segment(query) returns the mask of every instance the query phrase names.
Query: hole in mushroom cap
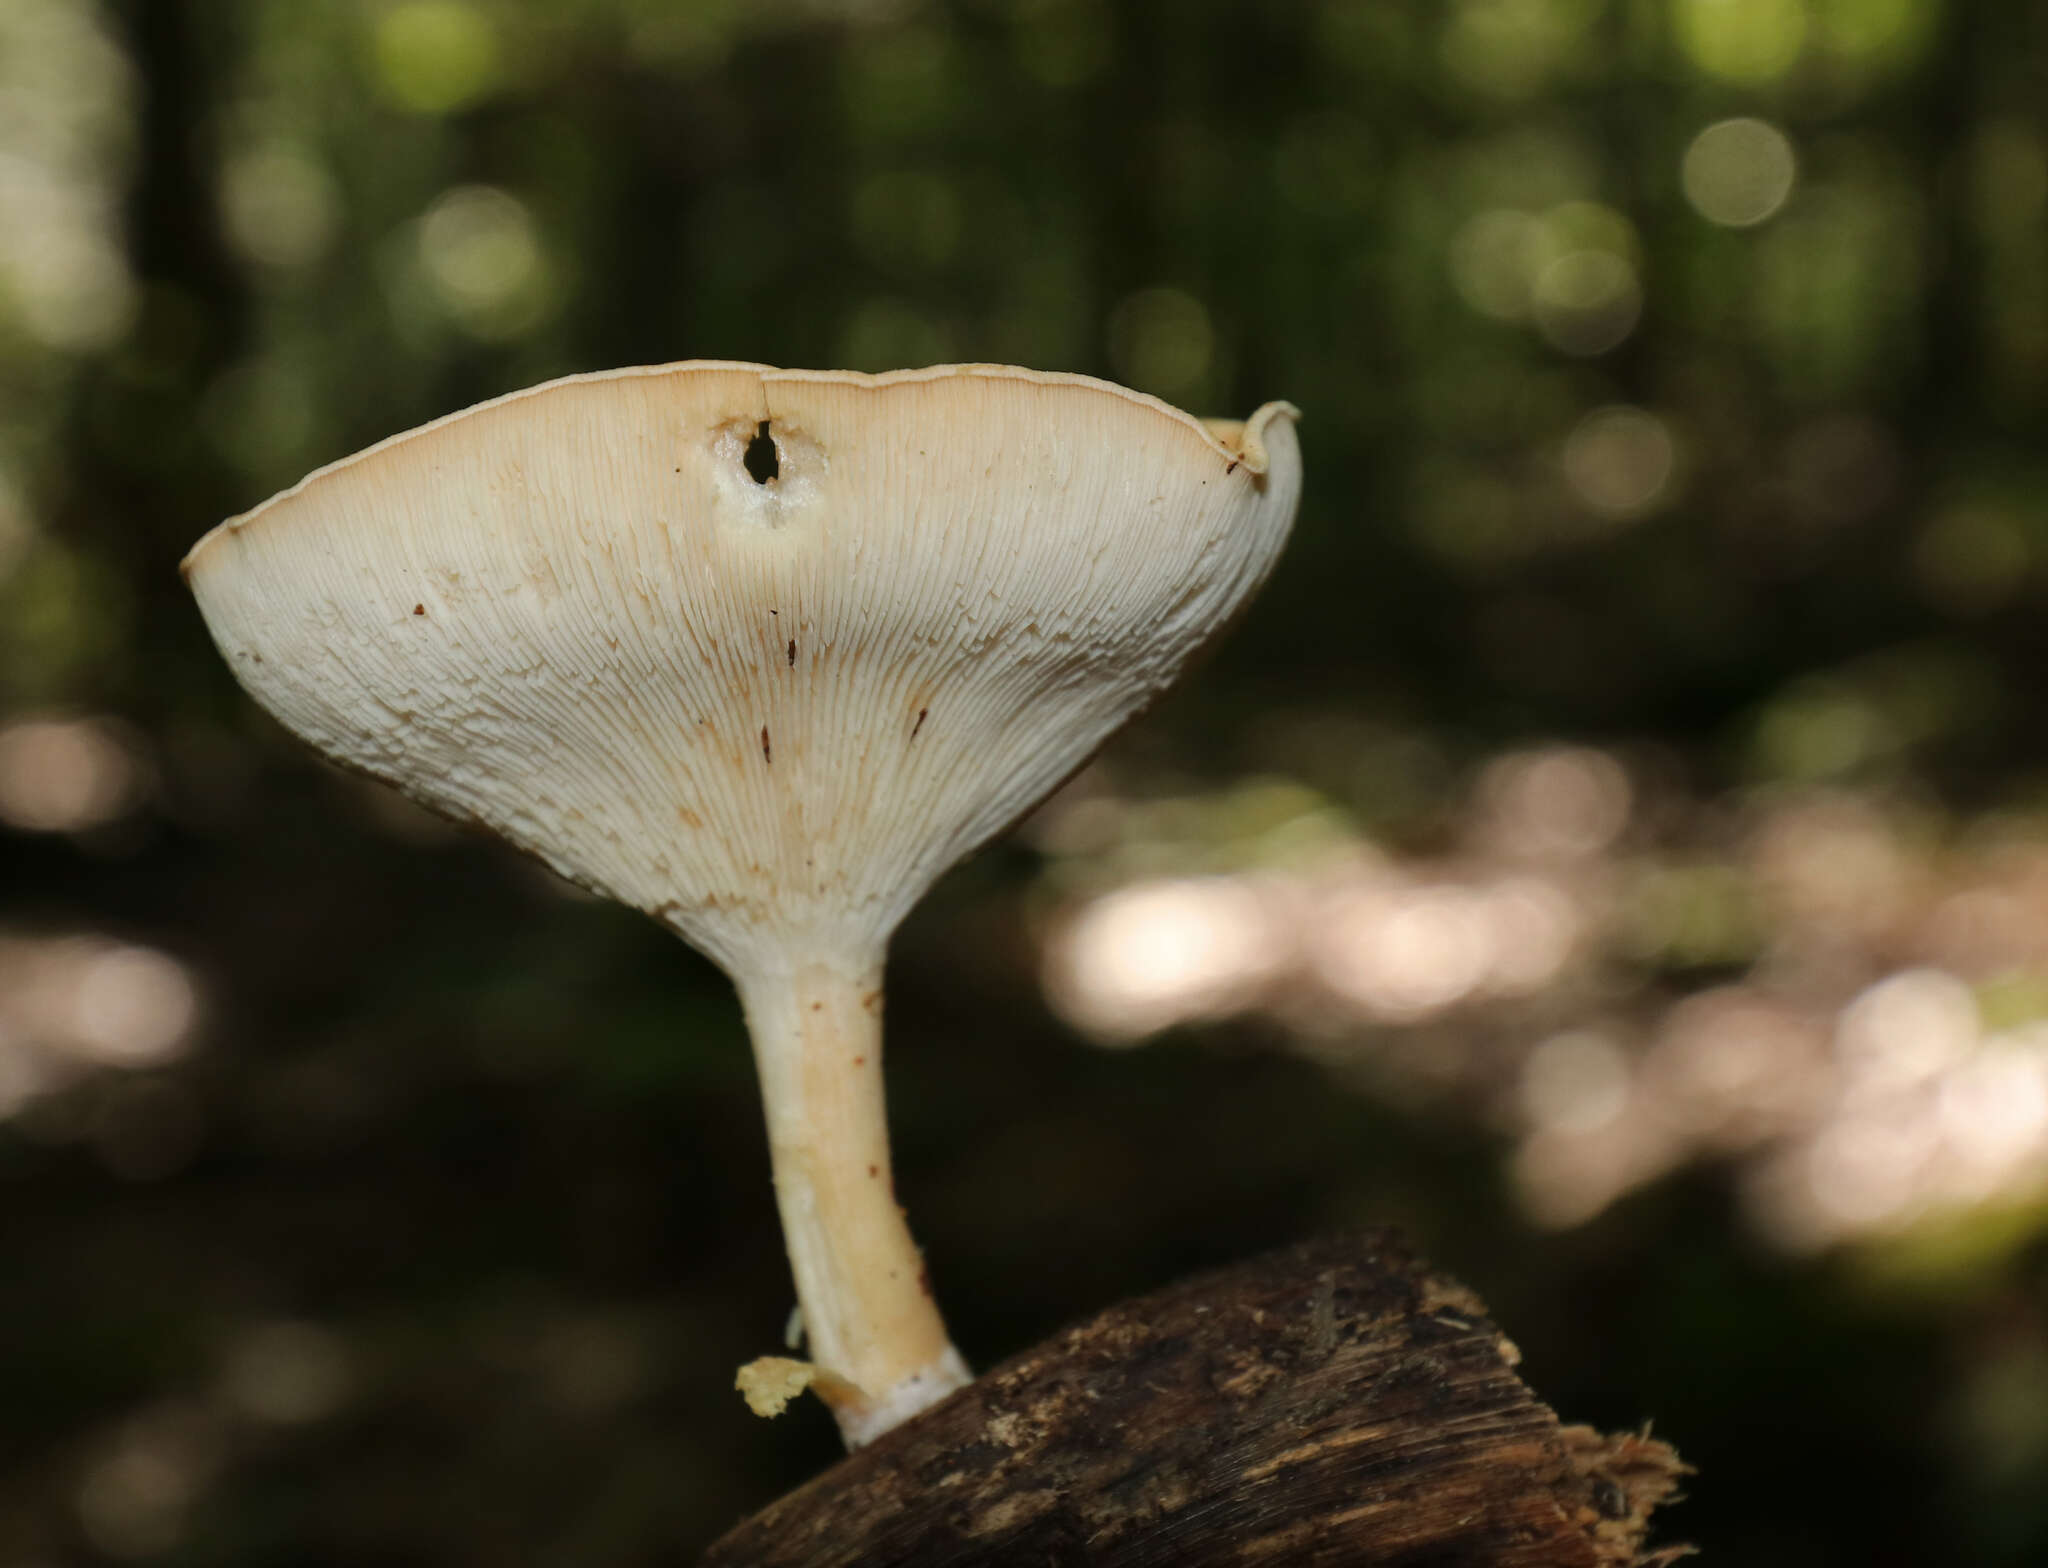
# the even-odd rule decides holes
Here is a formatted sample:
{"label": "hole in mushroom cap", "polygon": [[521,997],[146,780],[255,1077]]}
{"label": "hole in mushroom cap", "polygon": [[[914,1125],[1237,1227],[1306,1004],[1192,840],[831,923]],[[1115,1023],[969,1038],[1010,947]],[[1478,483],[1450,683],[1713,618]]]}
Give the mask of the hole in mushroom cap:
{"label": "hole in mushroom cap", "polygon": [[743,464],[749,476],[758,484],[766,485],[779,477],[780,467],[778,448],[770,432],[770,423],[762,419],[744,451]]}

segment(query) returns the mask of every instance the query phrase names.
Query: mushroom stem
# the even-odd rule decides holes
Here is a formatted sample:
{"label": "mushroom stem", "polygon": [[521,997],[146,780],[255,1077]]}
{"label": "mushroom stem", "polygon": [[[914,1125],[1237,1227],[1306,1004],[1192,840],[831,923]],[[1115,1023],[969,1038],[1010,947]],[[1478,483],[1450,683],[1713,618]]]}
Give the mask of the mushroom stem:
{"label": "mushroom stem", "polygon": [[777,1201],[820,1392],[833,1411],[849,1448],[857,1447],[971,1380],[932,1299],[924,1264],[894,1197],[881,1068],[881,975],[879,962],[867,965],[809,961],[742,981],[740,988],[762,1086]]}

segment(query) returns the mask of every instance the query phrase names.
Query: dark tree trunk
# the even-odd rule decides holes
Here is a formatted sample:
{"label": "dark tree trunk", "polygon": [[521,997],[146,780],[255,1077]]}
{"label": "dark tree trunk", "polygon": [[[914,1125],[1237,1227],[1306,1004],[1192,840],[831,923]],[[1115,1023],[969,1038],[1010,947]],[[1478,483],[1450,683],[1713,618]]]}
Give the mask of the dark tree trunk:
{"label": "dark tree trunk", "polygon": [[1673,1494],[1683,1467],[1670,1447],[1644,1436],[1603,1437],[1584,1427],[1564,1427],[1510,1370],[1518,1356],[1468,1289],[1431,1271],[1386,1234],[1308,1243],[1119,1305],[1015,1358],[736,1527],[703,1560],[714,1568],[1007,1564],[1167,1565],[1400,1565],[1404,1568],[1599,1568],[1666,1563],[1685,1549],[1646,1550],[1647,1515]]}

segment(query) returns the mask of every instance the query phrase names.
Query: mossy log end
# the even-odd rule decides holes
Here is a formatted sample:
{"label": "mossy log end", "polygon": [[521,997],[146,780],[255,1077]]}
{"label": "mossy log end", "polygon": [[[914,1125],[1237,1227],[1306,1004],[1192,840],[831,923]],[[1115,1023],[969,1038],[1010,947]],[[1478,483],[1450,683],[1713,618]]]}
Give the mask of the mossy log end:
{"label": "mossy log end", "polygon": [[1563,1424],[1512,1372],[1518,1354],[1467,1288],[1431,1270],[1388,1234],[1372,1233],[1310,1242],[1119,1304],[1014,1358],[740,1524],[705,1555],[706,1568],[915,1568],[974,1565],[1379,1565],[1418,1568],[1660,1568],[1687,1549],[1645,1547],[1650,1511],[1674,1495],[1683,1468],[1672,1448],[1645,1435],[1610,1436]]}

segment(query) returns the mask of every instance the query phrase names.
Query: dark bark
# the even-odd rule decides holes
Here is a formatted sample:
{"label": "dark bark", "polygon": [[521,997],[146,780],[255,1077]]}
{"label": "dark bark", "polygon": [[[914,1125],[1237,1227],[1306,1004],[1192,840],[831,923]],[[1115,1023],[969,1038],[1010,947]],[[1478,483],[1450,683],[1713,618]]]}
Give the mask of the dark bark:
{"label": "dark bark", "polygon": [[744,1522],[714,1545],[703,1561],[712,1568],[1005,1564],[1208,1565],[1260,1563],[1445,1568],[1569,1568],[1664,1564],[1684,1549],[1647,1550],[1648,1513],[1673,1495],[1683,1467],[1670,1447],[1645,1435],[1610,1437],[1561,1423],[1510,1370],[1518,1356],[1468,1289],[1430,1270],[1388,1235],[1375,1233],[1309,1243],[1120,1304],[1022,1354]]}

